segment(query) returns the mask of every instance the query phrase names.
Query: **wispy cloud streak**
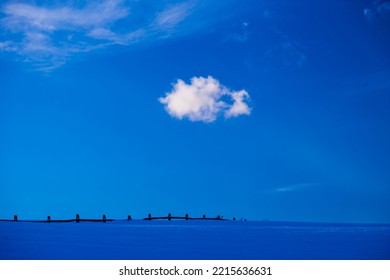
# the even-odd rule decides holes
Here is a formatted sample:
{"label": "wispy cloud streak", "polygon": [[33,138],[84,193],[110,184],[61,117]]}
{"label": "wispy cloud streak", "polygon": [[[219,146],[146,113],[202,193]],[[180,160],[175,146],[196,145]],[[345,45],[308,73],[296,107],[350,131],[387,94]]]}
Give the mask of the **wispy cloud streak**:
{"label": "wispy cloud streak", "polygon": [[369,20],[372,20],[376,18],[385,19],[389,20],[390,18],[390,1],[384,0],[376,0],[375,2],[374,0],[370,7],[365,8],[363,11],[364,16]]}
{"label": "wispy cloud streak", "polygon": [[[1,27],[11,40],[4,42],[0,42],[3,51],[14,52],[25,61],[31,62],[39,69],[45,71],[61,66],[67,59],[71,55],[75,53],[84,52],[103,47],[109,43],[114,43],[120,37],[110,30],[111,25],[119,20],[127,17],[130,12],[129,8],[125,6],[123,0],[107,0],[105,1],[96,1],[81,7],[77,7],[73,5],[69,4],[65,6],[42,7],[26,3],[9,3],[4,5],[2,11],[5,16],[1,19],[0,23]],[[101,41],[91,41],[91,39],[98,39]]]}
{"label": "wispy cloud streak", "polygon": [[[56,2],[51,5],[38,5],[33,3],[8,1],[0,7],[0,32],[5,35],[0,40],[0,52],[6,52],[15,53],[20,60],[31,63],[40,70],[49,71],[62,65],[74,54],[88,52],[93,50],[105,48],[112,45],[129,45],[141,42],[151,42],[173,36],[177,36],[190,33],[199,28],[199,24],[193,27],[186,23],[187,19],[199,11],[198,1],[192,0],[182,2],[162,1],[140,5],[139,1],[111,0],[81,1],[70,0],[63,2]],[[202,25],[208,25],[205,20]],[[201,8],[207,8],[204,4]]]}
{"label": "wispy cloud streak", "polygon": [[317,187],[324,185],[320,182],[318,183],[299,183],[286,185],[265,189],[262,193],[274,194],[279,193],[283,193],[299,191],[305,189]]}
{"label": "wispy cloud streak", "polygon": [[162,29],[167,29],[175,27],[178,24],[186,18],[191,12],[191,7],[192,9],[195,5],[195,1],[190,1],[190,2],[181,3],[176,5],[170,6],[168,7],[160,13],[158,14],[154,22],[154,26],[159,29],[164,28]]}

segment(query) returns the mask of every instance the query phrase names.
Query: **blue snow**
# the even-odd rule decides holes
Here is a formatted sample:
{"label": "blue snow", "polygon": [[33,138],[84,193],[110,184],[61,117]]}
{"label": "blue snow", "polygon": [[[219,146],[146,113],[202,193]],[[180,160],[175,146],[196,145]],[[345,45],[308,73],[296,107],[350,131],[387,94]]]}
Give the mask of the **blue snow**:
{"label": "blue snow", "polygon": [[308,259],[321,260],[332,259],[336,260],[345,259],[390,259],[390,225],[384,224],[329,224],[311,223],[236,221],[149,221],[134,220],[130,221],[118,221],[103,223],[43,223],[21,222],[0,222],[0,259],[31,259],[46,260],[57,259],[61,260],[72,259],[80,260],[137,259],[142,260],[155,259],[159,260],[168,259],[200,260],[205,259],[232,259],[243,260],[248,259],[303,260]]}

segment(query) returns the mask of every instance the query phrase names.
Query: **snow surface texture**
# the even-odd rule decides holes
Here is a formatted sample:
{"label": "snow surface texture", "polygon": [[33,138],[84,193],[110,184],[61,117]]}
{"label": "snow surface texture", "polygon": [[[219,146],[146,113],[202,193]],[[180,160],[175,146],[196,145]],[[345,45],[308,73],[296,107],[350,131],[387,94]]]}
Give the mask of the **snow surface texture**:
{"label": "snow surface texture", "polygon": [[19,222],[0,222],[0,259],[89,259],[93,260],[118,259],[234,259],[279,259],[283,260],[296,259],[390,259],[390,225],[355,225],[265,222],[217,221],[145,221],[133,220],[102,223],[41,223]]}

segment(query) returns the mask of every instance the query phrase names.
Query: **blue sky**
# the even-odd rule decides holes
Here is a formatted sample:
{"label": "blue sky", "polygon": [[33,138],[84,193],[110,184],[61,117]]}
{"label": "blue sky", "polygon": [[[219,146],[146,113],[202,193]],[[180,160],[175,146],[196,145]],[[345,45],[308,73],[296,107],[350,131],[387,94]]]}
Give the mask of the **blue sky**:
{"label": "blue sky", "polygon": [[168,213],[233,217],[237,218],[302,221],[367,222],[390,222],[390,109],[390,1],[237,1],[130,1],[120,0],[70,1],[3,1],[0,10],[0,218],[9,218],[16,214],[23,218],[72,218],[77,212],[82,216],[124,218],[129,214],[141,218],[148,214],[163,215]]}

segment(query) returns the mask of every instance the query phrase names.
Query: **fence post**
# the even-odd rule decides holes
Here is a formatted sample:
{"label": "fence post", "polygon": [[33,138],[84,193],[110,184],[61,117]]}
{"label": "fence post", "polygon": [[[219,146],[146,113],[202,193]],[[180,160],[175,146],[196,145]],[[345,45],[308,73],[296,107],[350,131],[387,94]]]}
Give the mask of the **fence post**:
{"label": "fence post", "polygon": [[47,218],[47,222],[51,223],[49,222],[51,222],[51,217],[49,215]]}
{"label": "fence post", "polygon": [[18,216],[16,215],[14,215],[14,221],[18,221]]}
{"label": "fence post", "polygon": [[106,221],[106,215],[103,215],[102,220],[105,224]]}
{"label": "fence post", "polygon": [[80,222],[80,218],[79,214],[76,214],[76,222],[79,223]]}
{"label": "fence post", "polygon": [[168,217],[169,222],[172,218],[171,213],[169,213],[168,216]]}
{"label": "fence post", "polygon": [[151,220],[152,218],[151,214],[148,214],[148,220]]}
{"label": "fence post", "polygon": [[187,221],[189,218],[189,217],[188,213],[186,213],[185,218]]}
{"label": "fence post", "polygon": [[206,219],[206,215],[204,213],[203,215],[203,219]]}

